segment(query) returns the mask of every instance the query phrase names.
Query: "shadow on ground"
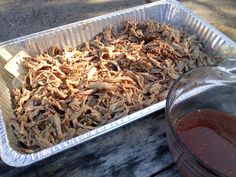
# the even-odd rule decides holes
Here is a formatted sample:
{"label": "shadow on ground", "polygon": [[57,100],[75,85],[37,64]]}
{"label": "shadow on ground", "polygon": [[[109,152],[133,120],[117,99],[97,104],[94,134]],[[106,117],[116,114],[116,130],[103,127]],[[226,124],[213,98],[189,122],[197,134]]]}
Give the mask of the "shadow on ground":
{"label": "shadow on ground", "polygon": [[122,9],[131,7],[145,3],[145,0],[36,0],[1,0],[0,5],[0,41],[2,41],[18,37],[24,35],[59,26],[89,18]]}

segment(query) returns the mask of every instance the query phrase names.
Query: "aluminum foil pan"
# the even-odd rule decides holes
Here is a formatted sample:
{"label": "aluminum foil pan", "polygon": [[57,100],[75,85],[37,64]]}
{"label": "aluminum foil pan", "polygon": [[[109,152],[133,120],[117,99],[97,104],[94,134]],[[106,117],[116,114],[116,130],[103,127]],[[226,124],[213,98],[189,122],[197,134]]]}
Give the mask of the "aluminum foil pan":
{"label": "aluminum foil pan", "polygon": [[55,44],[59,45],[60,47],[69,46],[75,47],[86,41],[90,40],[97,34],[101,32],[105,26],[112,25],[116,26],[129,19],[144,20],[151,19],[156,20],[162,23],[167,23],[173,25],[198,36],[203,42],[204,46],[210,53],[222,56],[223,57],[236,57],[236,43],[227,37],[209,24],[176,1],[172,0],[163,0],[151,4],[147,4],[124,10],[119,11],[105,15],[74,23],[33,34],[0,43],[0,56],[6,56],[1,58],[0,59],[0,82],[1,98],[0,103],[1,107],[0,114],[0,137],[1,149],[0,154],[3,161],[8,164],[16,167],[25,166],[31,164],[69,148],[120,127],[154,112],[165,107],[165,101],[160,102],[130,115],[95,129],[77,137],[32,154],[24,154],[17,149],[16,141],[8,121],[13,116],[13,111],[11,105],[10,92],[12,88],[12,77],[3,69],[8,55],[14,56],[20,51],[24,51],[33,56],[48,50],[49,47]]}

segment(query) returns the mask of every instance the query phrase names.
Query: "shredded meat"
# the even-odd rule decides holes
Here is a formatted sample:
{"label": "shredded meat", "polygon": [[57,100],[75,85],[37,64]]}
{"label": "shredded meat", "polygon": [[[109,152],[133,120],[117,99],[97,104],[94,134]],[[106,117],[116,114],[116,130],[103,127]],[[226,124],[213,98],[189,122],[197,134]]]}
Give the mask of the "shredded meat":
{"label": "shredded meat", "polygon": [[15,112],[16,117],[12,119],[12,125],[20,147],[24,153],[32,153],[72,138],[97,127],[120,118],[165,99],[167,95],[168,90],[175,79],[188,70],[199,66],[217,63],[219,58],[210,56],[203,52],[202,44],[197,40],[195,36],[190,36],[186,32],[178,30],[171,26],[153,21],[130,21],[124,22],[117,30],[112,27],[106,27],[102,33],[97,35],[94,40],[85,43],[77,49],[68,47],[62,50],[55,46],[50,49],[48,53],[44,53],[37,57],[28,57],[24,58],[23,65],[28,71],[23,83],[23,87],[14,89]]}

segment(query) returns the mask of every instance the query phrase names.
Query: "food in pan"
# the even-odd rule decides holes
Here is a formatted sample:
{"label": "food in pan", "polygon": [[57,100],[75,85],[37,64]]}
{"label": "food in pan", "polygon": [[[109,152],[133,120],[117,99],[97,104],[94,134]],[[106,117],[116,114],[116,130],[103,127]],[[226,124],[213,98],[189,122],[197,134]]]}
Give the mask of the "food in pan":
{"label": "food in pan", "polygon": [[67,47],[63,49],[54,46],[48,52],[36,57],[25,57],[22,63],[28,72],[24,79],[22,87],[15,89],[13,95],[15,115],[11,122],[21,150],[26,153],[32,153],[52,146],[61,142],[72,138],[97,127],[118,119],[139,110],[165,99],[169,88],[173,81],[186,71],[199,66],[217,63],[219,58],[207,55],[201,43],[194,35],[190,35],[185,32],[168,25],[159,23],[155,21],[139,21],[131,20],[123,23],[120,27],[116,28],[110,26],[105,28],[103,32],[95,36],[94,40],[86,42],[81,46],[77,48],[73,48]]}

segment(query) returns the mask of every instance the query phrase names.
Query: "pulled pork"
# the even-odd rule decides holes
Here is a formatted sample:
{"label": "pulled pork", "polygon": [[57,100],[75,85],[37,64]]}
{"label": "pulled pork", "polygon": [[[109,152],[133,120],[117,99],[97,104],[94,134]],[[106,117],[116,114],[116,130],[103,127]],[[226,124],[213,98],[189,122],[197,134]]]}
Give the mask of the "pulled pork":
{"label": "pulled pork", "polygon": [[52,47],[49,52],[36,57],[28,57],[24,58],[23,65],[28,71],[23,84],[23,88],[15,88],[14,93],[15,111],[16,117],[11,120],[12,127],[18,140],[21,150],[26,153],[32,153],[72,138],[97,127],[120,118],[165,99],[167,95],[168,90],[175,79],[188,70],[199,66],[217,63],[218,59],[210,56],[203,52],[202,44],[198,41],[194,35],[190,36],[186,32],[178,30],[171,26],[153,21],[127,21],[116,30],[112,27],[106,27],[102,33],[97,35],[94,40],[84,43],[82,47],[76,49],[68,47],[62,50],[57,47]]}

